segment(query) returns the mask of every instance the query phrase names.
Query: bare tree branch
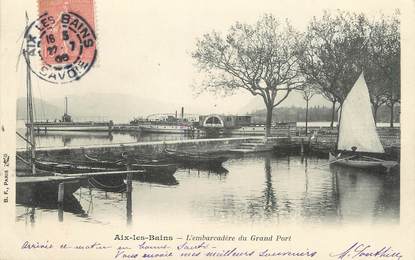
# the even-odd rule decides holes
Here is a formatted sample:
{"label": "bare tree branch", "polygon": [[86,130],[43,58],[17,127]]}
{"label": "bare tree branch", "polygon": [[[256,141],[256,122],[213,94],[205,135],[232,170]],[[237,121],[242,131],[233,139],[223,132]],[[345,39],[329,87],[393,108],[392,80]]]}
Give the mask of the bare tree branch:
{"label": "bare tree branch", "polygon": [[[292,90],[302,87],[302,82],[299,78],[296,50],[296,43],[300,35],[292,27],[287,21],[281,22],[271,15],[267,14],[258,20],[256,24],[250,25],[237,22],[230,29],[226,35],[222,36],[216,32],[203,35],[201,39],[197,39],[196,48],[192,55],[199,69],[209,75],[209,80],[201,83],[200,90],[207,91],[231,93],[239,89],[243,89],[254,95],[261,96],[268,111],[267,118],[267,135],[271,126],[272,108],[280,104]],[[277,94],[281,91],[287,91],[281,100],[276,101]]]}

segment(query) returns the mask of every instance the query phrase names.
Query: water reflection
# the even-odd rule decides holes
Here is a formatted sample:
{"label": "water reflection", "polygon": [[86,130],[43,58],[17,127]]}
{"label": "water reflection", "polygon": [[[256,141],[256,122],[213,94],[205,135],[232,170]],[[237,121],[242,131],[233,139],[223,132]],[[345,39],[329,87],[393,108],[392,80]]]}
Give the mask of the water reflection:
{"label": "water reflection", "polygon": [[264,197],[265,203],[264,208],[265,212],[268,217],[272,215],[272,214],[277,208],[276,200],[272,184],[271,160],[271,159],[268,155],[265,158],[265,168],[264,166],[265,172],[265,182]]}
{"label": "water reflection", "polygon": [[[391,222],[396,224],[399,220],[399,171],[388,174],[383,174],[333,166],[315,167],[327,163],[325,159],[290,156],[277,157],[273,154],[265,154],[232,159],[224,163],[225,174],[203,169],[195,169],[179,168],[174,176],[166,177],[159,177],[140,175],[133,176],[131,181],[132,189],[128,195],[125,190],[117,192],[105,189],[97,189],[92,186],[78,190],[73,198],[74,202],[64,203],[63,214],[63,222],[85,222],[103,225],[121,222],[135,225],[144,225],[149,221],[153,222],[170,223],[172,215],[177,219],[183,219],[191,225],[202,225],[206,223],[237,223],[241,224],[252,223],[281,224],[290,223],[335,224]],[[17,205],[20,216],[17,221],[26,221],[30,224],[53,215],[56,222],[57,202],[52,207],[41,203]]]}
{"label": "water reflection", "polygon": [[84,187],[91,187],[93,188],[102,190],[106,192],[121,193],[126,191],[127,186],[124,180],[126,176],[118,175],[107,176],[109,175],[105,176],[95,176],[87,179],[83,184]]}
{"label": "water reflection", "polygon": [[[67,131],[53,132],[41,132],[35,134],[36,142],[39,147],[59,147],[82,146],[108,144],[130,143],[141,142],[164,141],[193,139],[194,137],[182,134],[162,134],[152,133],[130,132],[111,132],[113,133],[105,132],[87,132]],[[20,138],[16,138],[16,148],[22,149],[26,147],[25,142]],[[25,135],[26,129],[18,129],[19,134]]]}
{"label": "water reflection", "polygon": [[165,185],[170,186],[178,185],[179,183],[176,178],[172,175],[162,175],[158,176],[143,174],[137,174],[133,175],[133,181],[139,181],[145,183],[149,183]]}
{"label": "water reflection", "polygon": [[387,174],[381,172],[362,170],[334,165],[330,167],[332,172],[336,179],[337,196],[338,202],[337,201],[338,211],[341,219],[349,222],[362,221],[374,223],[380,221],[389,221],[387,220],[397,221],[399,217],[399,181],[399,172],[395,171]]}
{"label": "water reflection", "polygon": [[78,199],[74,195],[70,195],[64,197],[63,203],[59,205],[56,201],[56,199],[48,199],[44,198],[40,199],[30,202],[21,203],[20,201],[16,202],[25,208],[25,212],[21,215],[17,215],[17,222],[23,219],[27,225],[29,223],[33,225],[36,221],[36,212],[49,212],[56,211],[58,215],[58,219],[60,222],[64,220],[63,219],[64,212],[72,213],[80,217],[86,217],[87,215],[80,203]]}
{"label": "water reflection", "polygon": [[75,140],[79,142],[86,143],[97,140],[104,141],[109,140],[107,141],[112,142],[113,138],[113,134],[106,132],[98,132],[93,134],[82,132],[56,132],[52,133],[39,133],[35,136],[39,139],[39,142],[44,143],[59,143],[60,139],[63,147],[71,146],[72,140]]}
{"label": "water reflection", "polygon": [[190,167],[186,167],[182,166],[182,169],[184,169],[188,171],[197,171],[198,173],[202,172],[206,172],[210,174],[212,173],[213,174],[224,175],[224,176],[229,173],[228,169],[222,166],[216,167],[218,166],[212,167],[205,165],[200,165],[198,166]]}

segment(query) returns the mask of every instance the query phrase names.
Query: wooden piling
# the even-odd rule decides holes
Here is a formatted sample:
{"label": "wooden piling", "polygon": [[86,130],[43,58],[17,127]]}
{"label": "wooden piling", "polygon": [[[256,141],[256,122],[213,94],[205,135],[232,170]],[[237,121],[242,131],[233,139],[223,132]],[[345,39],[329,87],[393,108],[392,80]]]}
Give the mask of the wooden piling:
{"label": "wooden piling", "polygon": [[126,191],[127,193],[132,192],[132,173],[128,173],[127,176],[126,185],[127,183]]}
{"label": "wooden piling", "polygon": [[311,141],[312,143],[311,138],[313,136],[309,135],[308,138],[308,149],[307,153],[310,153],[311,149]]}
{"label": "wooden piling", "polygon": [[64,182],[60,182],[58,188],[58,216],[59,222],[62,222],[63,220],[63,211],[64,193]]}
{"label": "wooden piling", "polygon": [[35,207],[32,207],[29,213],[30,221],[31,226],[34,226],[35,222]]}
{"label": "wooden piling", "polygon": [[304,140],[305,139],[301,138],[300,146],[301,152],[301,157],[305,156],[304,155]]}
{"label": "wooden piling", "polygon": [[128,173],[127,176],[126,185],[127,183],[126,187],[127,185],[126,190],[127,194],[132,192],[132,173]]}
{"label": "wooden piling", "polygon": [[128,173],[127,176],[127,190],[126,195],[127,199],[127,203],[126,207],[127,211],[127,224],[131,224],[132,222],[132,173]]}
{"label": "wooden piling", "polygon": [[63,212],[63,205],[64,204],[58,206],[58,218],[59,222],[63,222],[63,218],[64,220],[63,215],[64,215]]}
{"label": "wooden piling", "polygon": [[[127,203],[126,207],[127,215],[127,224],[131,224],[132,222],[132,174],[130,171],[128,174],[127,172],[126,187],[127,185],[126,190]],[[127,170],[131,170],[131,166],[129,162],[127,165]]]}
{"label": "wooden piling", "polygon": [[64,184],[62,181],[60,184],[59,182],[58,191],[58,203],[61,203],[59,204],[63,203],[64,195]]}

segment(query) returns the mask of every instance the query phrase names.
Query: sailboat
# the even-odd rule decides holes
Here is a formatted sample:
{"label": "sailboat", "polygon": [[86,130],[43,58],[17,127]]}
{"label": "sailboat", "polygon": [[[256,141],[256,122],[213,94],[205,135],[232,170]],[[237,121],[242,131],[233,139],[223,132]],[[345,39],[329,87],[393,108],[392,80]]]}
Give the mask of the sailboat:
{"label": "sailboat", "polygon": [[[27,160],[24,155],[15,154],[18,161],[16,164],[16,173],[17,177],[16,182],[16,199],[17,203],[31,203],[42,200],[53,198],[56,200],[56,196],[58,193],[59,184],[63,181],[55,178],[53,172],[45,171],[37,168],[36,141],[34,134],[35,133],[34,124],[34,116],[32,90],[31,69],[30,71],[28,53],[26,50],[21,50],[26,60],[26,76],[27,120],[26,126],[27,130],[27,134],[26,137],[16,131],[16,134],[26,142],[28,146],[25,154],[29,156]],[[70,180],[73,182],[66,182],[64,192],[65,195],[71,195],[81,186],[80,182]],[[26,13],[26,31],[28,24],[28,17]],[[46,176],[49,178],[41,178]]]}
{"label": "sailboat", "polygon": [[329,163],[364,169],[385,169],[388,171],[393,167],[399,164],[395,161],[388,161],[383,159],[385,154],[384,149],[377,132],[375,123],[372,112],[368,88],[365,81],[363,71],[348,94],[341,107],[341,112],[339,118],[339,127],[337,145],[337,154],[329,153]]}

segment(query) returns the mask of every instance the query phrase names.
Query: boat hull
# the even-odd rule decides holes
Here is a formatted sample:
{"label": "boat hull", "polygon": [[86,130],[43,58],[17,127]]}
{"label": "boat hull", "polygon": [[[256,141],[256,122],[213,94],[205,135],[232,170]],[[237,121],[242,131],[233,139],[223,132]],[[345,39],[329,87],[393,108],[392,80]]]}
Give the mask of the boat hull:
{"label": "boat hull", "polygon": [[39,169],[45,171],[60,173],[65,174],[82,173],[97,172],[110,171],[114,169],[112,169],[100,167],[92,167],[86,166],[67,163],[63,163],[44,161],[36,161],[35,164],[37,169]]}
{"label": "boat hull", "polygon": [[79,131],[98,132],[104,132],[102,131],[108,132],[109,130],[110,129],[106,126],[37,126],[34,128],[37,132],[46,131]]}
{"label": "boat hull", "polygon": [[[97,167],[92,167],[83,165],[66,163],[62,163],[43,161],[36,161],[36,168],[41,170],[46,171],[64,174],[78,174],[83,173],[102,172],[106,172],[120,170],[126,170],[124,169],[120,169]],[[108,191],[115,192],[125,191],[125,186],[124,179],[126,178],[126,174],[117,174],[119,173],[113,175],[111,174],[103,176],[95,176],[82,180],[81,183],[82,186],[90,186]]]}
{"label": "boat hull", "polygon": [[167,125],[150,125],[148,126],[140,126],[141,131],[144,133],[158,133],[177,134],[183,134],[196,133],[200,133],[200,130],[187,126],[179,126],[171,125],[173,126]]}
{"label": "boat hull", "polygon": [[135,170],[144,170],[146,175],[155,176],[163,175],[164,176],[173,176],[175,173],[177,169],[177,165],[175,164],[132,164],[132,169]]}
{"label": "boat hull", "polygon": [[94,132],[111,131],[112,127],[113,126],[109,123],[103,122],[35,122],[33,125],[33,129],[38,132],[59,131],[77,131]]}
{"label": "boat hull", "polygon": [[223,165],[221,164],[229,159],[228,158],[224,156],[218,156],[198,154],[194,154],[182,152],[173,151],[165,150],[165,152],[166,156],[175,161],[185,166],[189,167],[193,167],[198,168],[196,167],[211,168],[219,168]]}
{"label": "boat hull", "polygon": [[390,169],[398,164],[397,162],[380,160],[364,160],[354,159],[349,156],[340,157],[336,156],[330,152],[329,155],[329,161],[333,164],[338,165],[355,168],[367,170],[374,170],[378,169],[385,170],[385,168],[388,172]]}
{"label": "boat hull", "polygon": [[[153,161],[146,162],[142,162],[136,161],[138,162],[130,164],[130,170],[144,170],[145,172],[141,174],[158,176],[159,175],[174,175],[177,169],[177,164],[171,164],[159,162],[151,162]],[[117,161],[102,160],[86,155],[85,154],[85,158],[90,161],[86,163],[95,167],[108,167],[113,169],[111,170],[127,170],[127,165],[126,161],[129,159],[125,158],[121,159]]]}

